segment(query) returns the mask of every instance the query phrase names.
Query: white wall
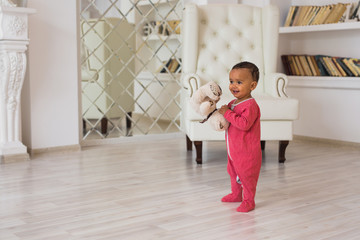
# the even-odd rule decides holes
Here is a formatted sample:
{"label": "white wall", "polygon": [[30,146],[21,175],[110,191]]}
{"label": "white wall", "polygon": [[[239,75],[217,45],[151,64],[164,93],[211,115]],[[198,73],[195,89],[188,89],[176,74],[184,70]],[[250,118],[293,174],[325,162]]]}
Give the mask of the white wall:
{"label": "white wall", "polygon": [[261,7],[267,5],[268,5],[270,0],[239,0],[239,3],[253,6]]}
{"label": "white wall", "polygon": [[30,43],[28,53],[28,71],[23,90],[22,101],[23,143],[31,149],[40,149],[52,147],[74,145],[79,144],[79,95],[77,49],[77,1],[71,0],[53,0],[49,1],[39,0],[32,0],[28,2],[28,7],[36,9],[37,13],[29,17],[29,33]]}
{"label": "white wall", "polygon": [[[29,32],[30,40],[28,64],[28,70],[23,89],[22,100],[23,143],[31,149],[39,149],[79,144],[80,129],[78,67],[77,56],[77,27],[76,0],[53,0],[49,1],[37,0],[32,0],[28,2],[28,7],[37,9],[37,13],[29,17]],[[359,103],[359,91],[348,90],[296,88],[289,87],[289,93],[300,100],[301,111],[299,120],[295,122],[295,134],[299,135],[333,139],[347,141],[360,142],[360,135],[356,121],[359,117],[359,110],[354,112]],[[297,49],[301,52],[319,46],[314,44],[314,39],[310,39],[306,42],[299,42],[290,46],[284,46],[285,49]],[[341,51],[346,52],[352,50],[360,37],[352,39],[346,38],[351,44],[342,45]],[[331,42],[320,44],[327,49],[329,54],[335,53],[331,45],[335,43]],[[360,57],[359,48],[352,52],[356,57]],[[271,0],[271,2],[281,3],[281,0]],[[331,96],[337,97],[340,101],[335,101]],[[285,0],[282,4],[289,4]],[[356,35],[360,34],[358,29]]]}
{"label": "white wall", "polygon": [[359,125],[360,113],[360,109],[359,105],[360,101],[360,90],[329,88],[299,87],[289,87],[288,90],[289,95],[300,100],[300,109],[299,120],[295,121],[294,126],[294,134],[301,136],[335,140],[350,142],[360,143],[360,129]]}
{"label": "white wall", "polygon": [[185,5],[186,3],[190,3],[190,2],[194,3],[198,5],[215,4],[221,3],[228,4],[234,4],[238,3],[238,0],[184,0]]}

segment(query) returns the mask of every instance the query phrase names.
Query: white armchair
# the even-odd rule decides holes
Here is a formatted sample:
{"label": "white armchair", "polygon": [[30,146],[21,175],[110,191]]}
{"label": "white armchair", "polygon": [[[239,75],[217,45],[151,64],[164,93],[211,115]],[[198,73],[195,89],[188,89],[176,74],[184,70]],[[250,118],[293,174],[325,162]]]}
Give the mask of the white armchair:
{"label": "white armchair", "polygon": [[182,32],[183,32],[182,80],[183,88],[181,94],[181,104],[182,108],[181,125],[182,130],[187,136],[187,150],[192,150],[192,142],[194,143],[197,153],[196,162],[202,164],[202,141],[212,141],[225,140],[224,132],[215,132],[207,123],[201,124],[202,117],[193,110],[189,103],[189,99],[194,91],[200,86],[210,81],[216,81],[224,91],[218,106],[229,103],[234,98],[228,89],[229,83],[229,73],[232,66],[241,61],[249,61],[254,63],[258,66],[260,73],[260,79],[253,95],[261,109],[261,145],[264,150],[266,140],[279,140],[279,162],[285,162],[285,150],[293,135],[293,121],[298,118],[298,100],[290,98],[286,95],[287,76],[280,73],[275,74],[278,54],[278,44],[279,10],[275,7],[270,5],[262,8],[239,4],[214,4],[199,6],[192,4],[187,4],[184,11]]}

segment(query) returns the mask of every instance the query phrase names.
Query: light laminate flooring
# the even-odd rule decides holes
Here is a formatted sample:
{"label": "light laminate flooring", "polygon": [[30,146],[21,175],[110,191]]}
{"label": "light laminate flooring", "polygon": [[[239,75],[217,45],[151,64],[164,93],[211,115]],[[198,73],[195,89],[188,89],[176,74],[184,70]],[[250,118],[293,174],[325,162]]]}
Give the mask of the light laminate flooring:
{"label": "light laminate flooring", "polygon": [[31,161],[6,164],[0,165],[0,240],[56,240],[79,239],[95,240],[194,239],[248,239],[252,240],[263,239],[342,239],[360,239],[360,149],[356,148],[296,140],[289,144],[286,155],[288,160],[283,165],[277,162],[277,142],[267,142],[256,197],[256,209],[249,213],[236,213],[237,203],[221,203],[220,198],[229,192],[230,184],[226,169],[226,150],[224,142],[208,142],[204,144],[204,165],[197,165],[194,160],[195,153],[186,151],[184,138],[175,137],[154,142],[148,140],[110,145],[86,147],[80,152],[65,153],[49,153],[33,157]]}

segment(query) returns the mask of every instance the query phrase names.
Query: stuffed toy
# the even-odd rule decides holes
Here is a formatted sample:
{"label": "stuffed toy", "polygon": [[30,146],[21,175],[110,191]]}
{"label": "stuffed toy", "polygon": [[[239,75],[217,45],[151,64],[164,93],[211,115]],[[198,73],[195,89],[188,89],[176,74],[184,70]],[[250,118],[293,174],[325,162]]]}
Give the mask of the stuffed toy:
{"label": "stuffed toy", "polygon": [[223,131],[227,129],[230,123],[225,119],[223,115],[219,113],[216,107],[216,103],[220,100],[220,96],[222,95],[222,91],[219,85],[212,81],[200,87],[195,91],[190,99],[190,102],[195,111],[202,116],[206,118],[200,122],[203,123],[208,121],[214,130],[219,131]]}

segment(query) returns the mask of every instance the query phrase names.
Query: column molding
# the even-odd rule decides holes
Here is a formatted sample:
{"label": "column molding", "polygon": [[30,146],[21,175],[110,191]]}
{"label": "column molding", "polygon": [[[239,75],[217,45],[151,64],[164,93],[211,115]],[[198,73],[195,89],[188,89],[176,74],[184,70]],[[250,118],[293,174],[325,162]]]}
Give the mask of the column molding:
{"label": "column molding", "polygon": [[30,158],[27,152],[27,147],[22,143],[21,134],[21,113],[20,98],[26,70],[26,50],[29,43],[28,38],[28,14],[34,13],[35,9],[23,8],[19,8],[11,5],[11,1],[1,1],[0,4],[0,95],[0,162],[3,163],[15,161],[26,160]]}

